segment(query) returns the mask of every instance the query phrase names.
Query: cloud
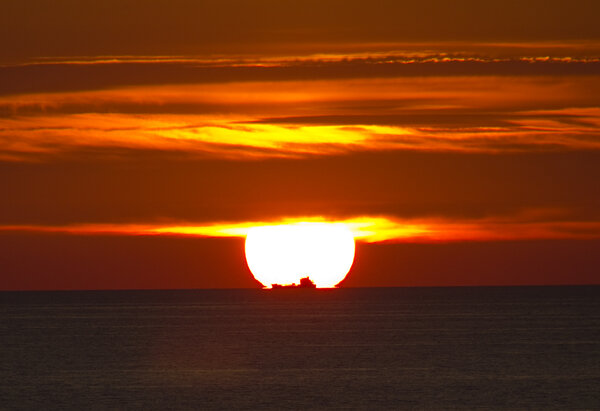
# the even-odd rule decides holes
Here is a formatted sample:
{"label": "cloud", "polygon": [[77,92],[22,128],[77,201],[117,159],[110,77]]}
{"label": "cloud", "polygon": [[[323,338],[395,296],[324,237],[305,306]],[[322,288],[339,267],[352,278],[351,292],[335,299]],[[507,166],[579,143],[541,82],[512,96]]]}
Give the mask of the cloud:
{"label": "cloud", "polygon": [[16,225],[10,226],[0,226],[0,231],[15,232],[22,231],[44,233],[63,233],[79,235],[166,235],[202,237],[245,237],[251,227],[312,222],[324,222],[334,224],[345,224],[352,232],[357,240],[369,243],[386,242],[401,242],[420,243],[466,241],[490,241],[560,239],[600,239],[600,221],[570,221],[566,219],[556,219],[567,215],[563,210],[527,210],[516,215],[497,216],[478,219],[452,219],[434,218],[404,219],[388,216],[362,216],[339,220],[325,217],[303,217],[285,218],[273,221],[224,222],[215,222],[201,225],[189,224],[175,225],[153,224],[89,224],[62,226]]}
{"label": "cloud", "polygon": [[221,56],[199,57],[187,56],[165,57],[127,57],[94,57],[75,59],[44,60],[10,65],[0,65],[0,95],[87,91],[129,87],[145,87],[169,84],[214,84],[238,82],[293,81],[377,78],[415,77],[514,76],[578,76],[599,75],[600,63],[597,52],[600,46],[595,46],[590,55],[546,54],[499,56],[481,54],[465,51],[396,51],[261,57],[243,56]]}
{"label": "cloud", "polygon": [[204,118],[192,115],[166,116],[155,116],[111,114],[81,114],[49,117],[17,118],[0,121],[0,158],[7,160],[36,156],[43,157],[92,147],[117,149],[150,150],[181,152],[200,157],[243,159],[316,155],[331,155],[360,151],[403,150],[475,152],[513,152],[571,150],[600,150],[597,123],[600,119],[596,113],[580,116],[572,115],[552,118],[544,114],[530,115],[517,113],[503,125],[492,125],[496,120],[489,120],[489,126],[473,124],[468,126],[441,124],[426,124],[409,127],[362,124],[342,125],[310,125],[290,123],[246,122],[237,118]]}
{"label": "cloud", "polygon": [[[598,177],[597,158],[600,151],[600,99],[599,63],[585,44],[569,56],[564,44],[547,44],[548,57],[531,54],[537,44],[499,45],[485,56],[459,47],[446,52],[419,49],[375,52],[367,50],[306,56],[228,56],[211,59],[185,56],[54,59],[0,68],[10,76],[0,78],[0,163],[4,197],[10,200],[0,204],[0,216],[4,225],[153,224],[166,218],[176,222],[255,221],[287,216],[330,215],[339,219],[381,215],[409,226],[414,220],[458,238],[458,231],[486,238],[501,227],[483,218],[533,207],[564,207],[581,210],[557,226],[520,225],[523,231],[544,237],[559,232],[589,233],[589,229],[576,224],[596,221],[597,190],[591,189]],[[465,224],[463,228],[445,224],[453,218]]]}
{"label": "cloud", "polygon": [[0,155],[5,160],[41,158],[85,148],[97,147],[184,152],[203,157],[240,158],[296,157],[310,155],[325,155],[375,150],[411,150],[477,152],[572,150],[599,149],[598,128],[600,121],[600,84],[595,76],[537,77],[480,76],[472,78],[438,77],[349,80],[279,81],[156,86],[73,92],[28,94],[0,97]]}

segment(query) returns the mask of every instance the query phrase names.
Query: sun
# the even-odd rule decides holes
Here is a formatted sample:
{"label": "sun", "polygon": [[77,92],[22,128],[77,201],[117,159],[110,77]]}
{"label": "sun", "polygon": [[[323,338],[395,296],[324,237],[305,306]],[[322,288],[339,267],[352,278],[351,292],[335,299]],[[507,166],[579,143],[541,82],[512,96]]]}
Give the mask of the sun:
{"label": "sun", "polygon": [[286,285],[299,283],[300,279],[307,276],[320,288],[334,287],[345,278],[351,267],[354,260],[355,246],[353,234],[344,223],[325,223],[305,222],[300,223],[254,227],[249,230],[246,237],[245,250],[247,263],[254,277],[266,287],[270,287],[274,284]]}

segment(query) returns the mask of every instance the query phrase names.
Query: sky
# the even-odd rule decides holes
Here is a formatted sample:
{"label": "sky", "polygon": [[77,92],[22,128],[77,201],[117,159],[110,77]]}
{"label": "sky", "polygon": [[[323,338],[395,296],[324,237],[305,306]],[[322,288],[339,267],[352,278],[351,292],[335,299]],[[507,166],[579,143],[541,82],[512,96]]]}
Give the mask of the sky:
{"label": "sky", "polygon": [[0,3],[0,290],[207,288],[258,288],[244,259],[244,235],[251,226],[302,221],[344,222],[355,232],[356,260],[343,287],[600,284],[600,26],[598,1],[440,1],[288,0],[146,1],[5,0]]}

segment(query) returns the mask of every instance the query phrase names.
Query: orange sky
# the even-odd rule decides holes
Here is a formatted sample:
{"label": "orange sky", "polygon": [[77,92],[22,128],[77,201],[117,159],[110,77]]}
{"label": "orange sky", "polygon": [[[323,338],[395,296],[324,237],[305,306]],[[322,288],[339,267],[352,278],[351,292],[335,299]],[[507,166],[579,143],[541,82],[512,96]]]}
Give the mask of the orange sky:
{"label": "orange sky", "polygon": [[426,1],[408,6],[399,2],[330,1],[290,3],[278,1],[149,1],[142,8],[134,1],[83,2],[38,0],[34,6],[13,0],[0,4],[0,289],[193,288],[256,287],[243,259],[243,234],[248,226],[286,221],[346,221],[355,231],[358,242],[356,263],[344,285],[351,286],[555,284],[600,283],[600,32],[595,18],[600,12],[596,1],[460,2]]}

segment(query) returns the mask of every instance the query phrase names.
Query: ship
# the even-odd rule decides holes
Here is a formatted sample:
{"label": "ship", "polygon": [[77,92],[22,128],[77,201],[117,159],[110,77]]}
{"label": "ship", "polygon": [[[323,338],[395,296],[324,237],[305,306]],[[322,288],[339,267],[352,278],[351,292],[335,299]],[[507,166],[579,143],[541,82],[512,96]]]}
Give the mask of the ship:
{"label": "ship", "polygon": [[288,285],[273,284],[271,285],[272,289],[315,289],[316,287],[315,283],[307,276],[308,277],[301,278],[299,284],[295,284],[295,283]]}

